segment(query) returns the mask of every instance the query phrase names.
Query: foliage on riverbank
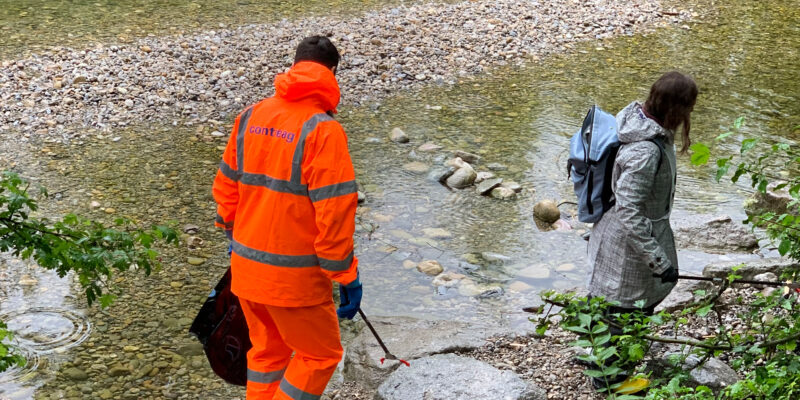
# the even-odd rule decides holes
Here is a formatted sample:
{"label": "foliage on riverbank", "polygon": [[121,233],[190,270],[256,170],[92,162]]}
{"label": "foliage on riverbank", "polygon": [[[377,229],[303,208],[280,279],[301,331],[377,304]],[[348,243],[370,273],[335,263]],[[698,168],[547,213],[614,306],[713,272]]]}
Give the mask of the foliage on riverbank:
{"label": "foliage on riverbank", "polygon": [[[562,308],[555,313],[561,317],[560,326],[579,335],[573,345],[590,351],[579,359],[598,367],[585,370],[586,375],[611,381],[618,376],[634,373],[650,375],[642,363],[653,341],[680,346],[678,352],[669,360],[672,366],[659,376],[650,376],[653,381],[650,389],[645,396],[614,394],[615,384],[602,389],[613,399],[741,400],[748,399],[792,400],[800,397],[800,352],[796,346],[800,336],[800,295],[795,284],[778,290],[755,293],[754,297],[746,299],[739,295],[732,303],[722,303],[723,294],[739,276],[735,267],[727,279],[717,282],[716,292],[706,301],[675,314],[663,312],[649,317],[640,311],[608,315],[607,310],[615,304],[600,298],[577,297],[573,294],[546,292],[542,296],[545,303]],[[758,139],[746,138],[740,144],[739,154],[722,157],[716,161],[715,179],[718,183],[732,170],[731,182],[736,183],[743,177],[749,177],[751,186],[761,196],[768,196],[785,189],[789,197],[780,207],[749,210],[747,224],[762,229],[781,255],[800,262],[800,150],[785,143],[762,145]],[[707,386],[687,386],[691,369],[685,366],[689,355],[700,357],[695,369],[713,357],[724,357],[743,379],[716,392]],[[702,340],[688,339],[677,335],[691,318],[701,319],[714,328],[714,334]],[[692,146],[692,163],[699,166],[708,163],[713,148],[699,143]],[[542,334],[552,326],[550,312],[535,320],[538,332]],[[738,118],[731,130],[716,137],[717,143],[739,132],[744,119]],[[787,269],[780,278],[785,281],[797,281],[800,271]],[[613,326],[623,330],[622,335],[612,335],[609,330]],[[734,327],[725,322],[732,320],[740,322]]]}
{"label": "foliage on riverbank", "polygon": [[[156,242],[162,241],[168,244],[178,243],[177,231],[167,226],[154,226],[148,229],[141,229],[133,221],[123,218],[116,219],[111,226],[70,214],[57,221],[34,216],[38,208],[38,201],[29,194],[30,184],[14,173],[4,172],[0,178],[0,252],[9,252],[12,256],[33,260],[43,268],[56,271],[61,278],[74,273],[83,290],[90,305],[98,300],[103,307],[110,305],[116,296],[111,278],[117,273],[134,269],[143,271],[146,276],[160,266],[158,254],[153,247]],[[13,352],[11,336],[5,324],[0,321],[0,373],[11,366],[24,364],[23,358]],[[42,189],[41,194],[46,198],[47,192]]]}

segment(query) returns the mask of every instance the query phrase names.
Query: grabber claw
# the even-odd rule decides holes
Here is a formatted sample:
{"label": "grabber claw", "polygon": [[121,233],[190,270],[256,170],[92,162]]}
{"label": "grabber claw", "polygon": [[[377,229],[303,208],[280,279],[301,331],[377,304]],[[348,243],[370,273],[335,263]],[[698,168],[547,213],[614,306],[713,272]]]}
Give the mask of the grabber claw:
{"label": "grabber claw", "polygon": [[360,308],[358,312],[361,316],[369,329],[385,353],[384,357],[379,360],[382,365],[386,360],[394,360],[399,362],[409,367],[410,367],[410,363],[408,361],[398,358],[390,352],[366,316]]}

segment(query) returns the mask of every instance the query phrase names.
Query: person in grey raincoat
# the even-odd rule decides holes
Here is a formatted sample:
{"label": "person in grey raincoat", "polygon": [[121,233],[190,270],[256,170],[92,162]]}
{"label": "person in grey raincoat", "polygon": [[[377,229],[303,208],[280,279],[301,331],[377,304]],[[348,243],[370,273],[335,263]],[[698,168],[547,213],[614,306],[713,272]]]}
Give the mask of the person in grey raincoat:
{"label": "person in grey raincoat", "polygon": [[[604,214],[591,233],[588,249],[589,260],[593,268],[589,286],[590,295],[619,303],[619,307],[612,307],[609,314],[631,312],[637,301],[644,300],[644,312],[651,315],[654,309],[670,292],[676,284],[678,276],[678,262],[675,243],[669,220],[675,193],[676,169],[675,131],[682,126],[682,153],[686,152],[690,143],[690,117],[699,90],[691,77],[678,72],[669,72],[655,82],[645,103],[632,102],[616,116],[621,145],[615,160],[612,176],[612,188],[615,201],[613,207]],[[612,329],[612,334],[622,334],[618,329]]]}

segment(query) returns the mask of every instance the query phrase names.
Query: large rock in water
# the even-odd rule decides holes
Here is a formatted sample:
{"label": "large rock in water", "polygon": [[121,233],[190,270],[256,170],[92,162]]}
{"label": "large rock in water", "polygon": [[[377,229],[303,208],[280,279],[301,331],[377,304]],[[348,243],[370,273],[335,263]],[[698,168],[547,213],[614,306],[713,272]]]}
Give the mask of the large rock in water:
{"label": "large rock in water", "polygon": [[542,400],[547,399],[546,393],[541,389],[524,381],[515,372],[503,371],[477,360],[452,354],[441,354],[414,360],[409,368],[404,367],[396,370],[379,388],[375,396],[375,400],[488,400]]}
{"label": "large rock in water", "polygon": [[475,181],[477,174],[475,170],[468,164],[464,162],[464,165],[454,172],[451,176],[447,178],[446,182],[449,187],[457,189],[463,189],[472,185]]}
{"label": "large rock in water", "polygon": [[767,186],[766,193],[756,192],[749,199],[745,201],[744,207],[747,214],[752,215],[760,214],[764,212],[774,212],[777,214],[782,214],[787,213],[789,203],[793,200],[791,196],[788,192],[788,188],[784,188],[779,190],[775,190],[779,182],[773,182]]}
{"label": "large rock in water", "polygon": [[673,224],[676,243],[679,248],[691,248],[714,252],[747,251],[758,248],[758,240],[752,232],[741,224],[733,221],[731,217],[727,215],[713,217],[684,219],[673,219]]}
{"label": "large rock in water", "polygon": [[[381,318],[376,317],[369,319],[376,330],[381,336],[390,350],[398,357],[408,360],[414,364],[414,360],[436,354],[471,351],[483,345],[488,337],[501,333],[499,329],[469,324],[461,322],[441,320],[437,321],[425,320],[403,317]],[[365,388],[376,389],[401,364],[395,361],[387,361],[381,365],[380,359],[384,357],[384,353],[368,329],[364,328],[348,347],[344,356],[343,375],[345,379],[360,382]]]}
{"label": "large rock in water", "polygon": [[[800,268],[800,262],[793,261],[787,258],[768,258],[745,262],[743,267],[736,272],[736,274],[742,276],[742,279],[751,280],[757,275],[765,273],[772,273],[778,276],[785,270],[791,268]],[[726,278],[732,271],[734,267],[743,264],[740,262],[721,262],[707,265],[703,271],[703,276],[710,277]]]}

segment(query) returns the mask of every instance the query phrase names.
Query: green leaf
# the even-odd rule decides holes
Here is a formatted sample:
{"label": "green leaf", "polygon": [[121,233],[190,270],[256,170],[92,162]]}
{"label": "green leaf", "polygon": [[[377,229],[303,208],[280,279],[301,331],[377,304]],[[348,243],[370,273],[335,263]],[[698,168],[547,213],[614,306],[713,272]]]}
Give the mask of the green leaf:
{"label": "green leaf", "polygon": [[711,310],[713,306],[713,304],[709,304],[705,306],[700,308],[696,311],[696,314],[702,317],[705,317]]}
{"label": "green leaf", "polygon": [[734,134],[734,132],[733,131],[729,131],[724,133],[723,133],[716,137],[715,140],[718,141],[722,140]]}
{"label": "green leaf", "polygon": [[699,166],[707,164],[710,157],[710,149],[705,144],[699,143],[694,143],[690,148],[692,152],[691,157],[691,161],[693,165]]}
{"label": "green leaf", "polygon": [[733,127],[738,130],[739,129],[740,129],[745,119],[744,115],[740,117],[738,117],[734,122]]}
{"label": "green leaf", "polygon": [[786,239],[781,241],[778,250],[781,256],[785,256],[789,251],[791,248],[792,244],[790,240]]}
{"label": "green leaf", "polygon": [[754,138],[749,138],[751,139],[747,139],[743,140],[741,147],[740,153],[743,154],[748,151],[754,148],[758,141],[758,139]]}

